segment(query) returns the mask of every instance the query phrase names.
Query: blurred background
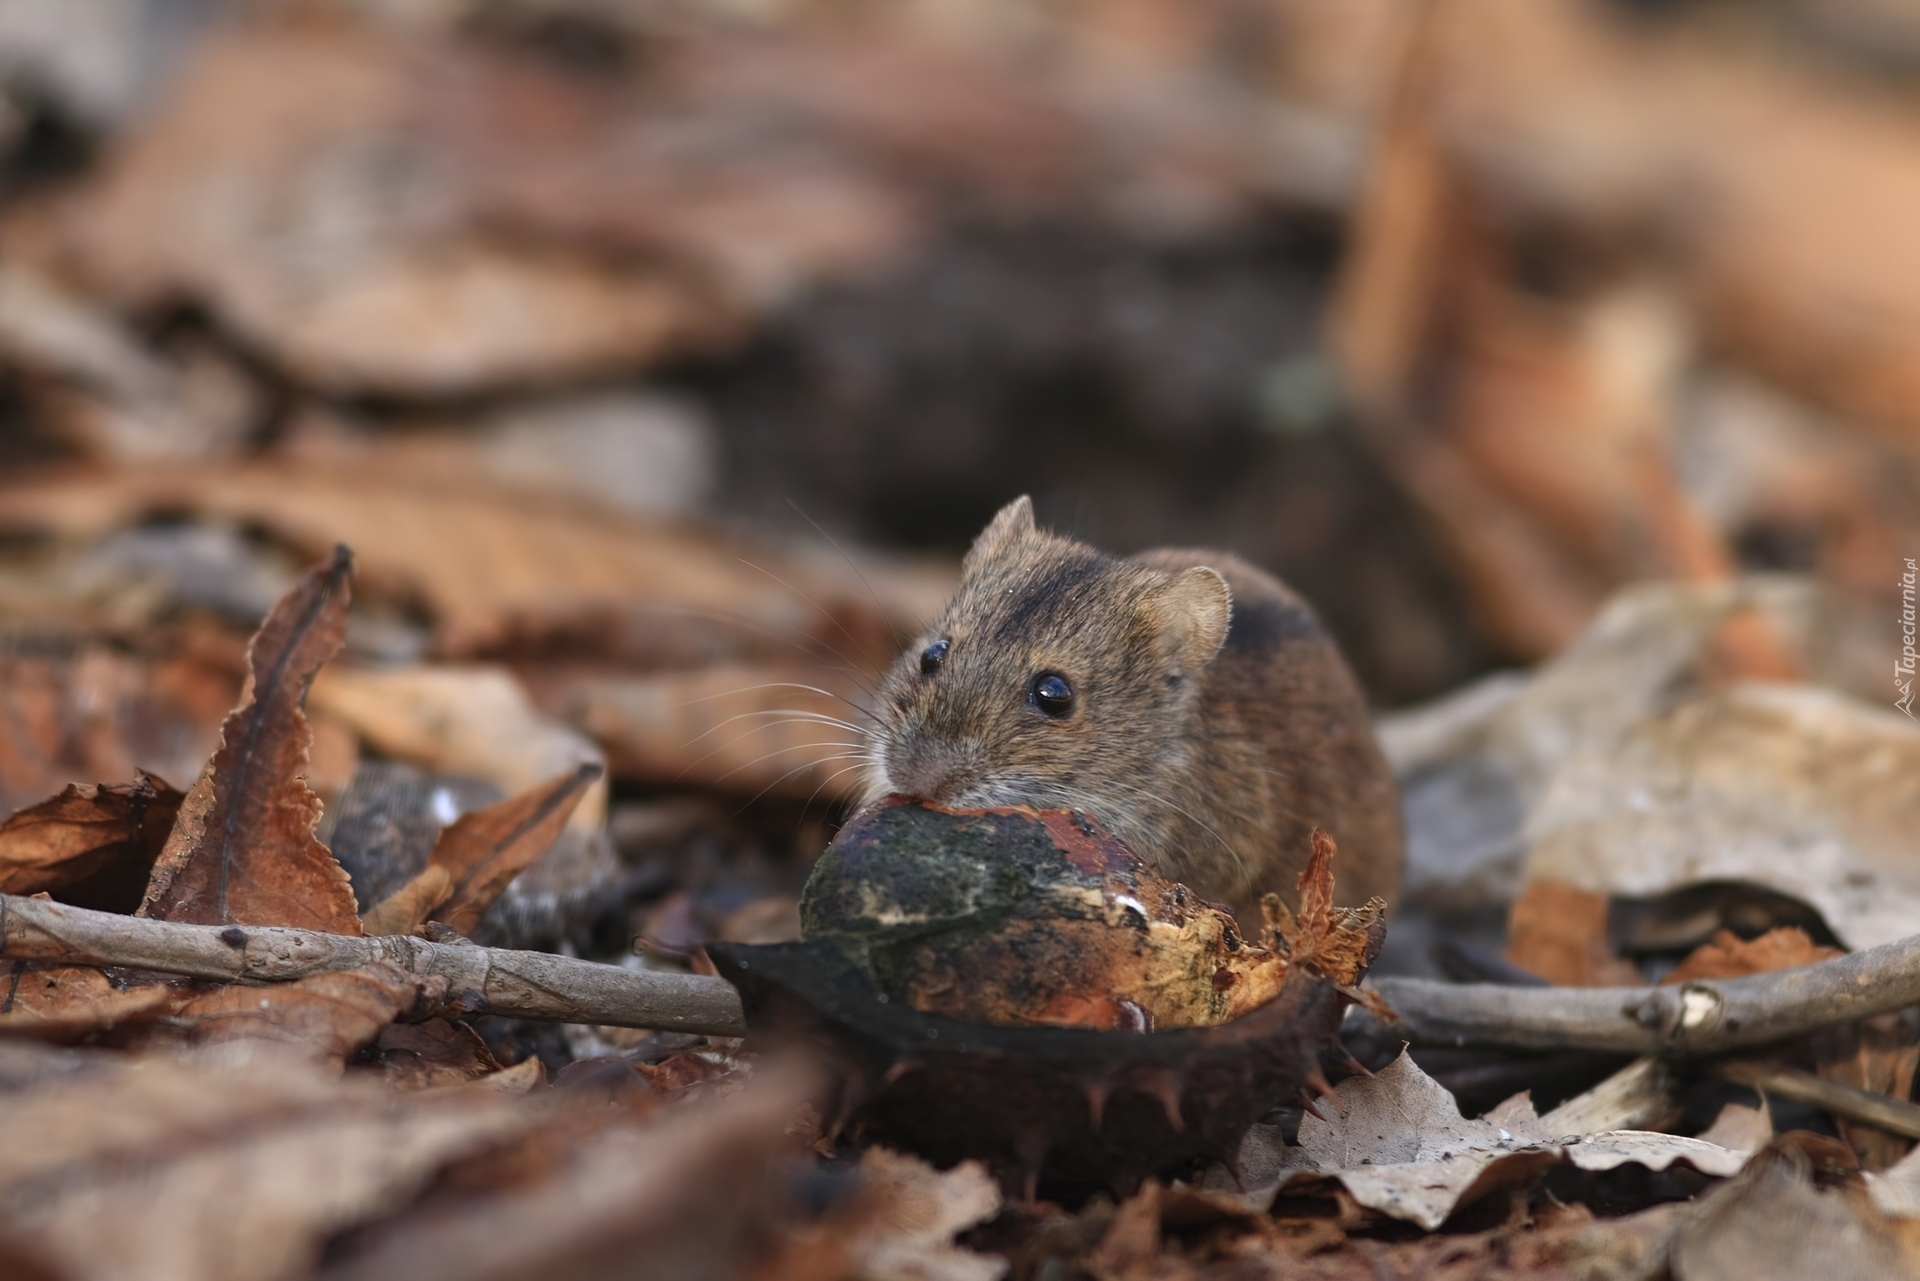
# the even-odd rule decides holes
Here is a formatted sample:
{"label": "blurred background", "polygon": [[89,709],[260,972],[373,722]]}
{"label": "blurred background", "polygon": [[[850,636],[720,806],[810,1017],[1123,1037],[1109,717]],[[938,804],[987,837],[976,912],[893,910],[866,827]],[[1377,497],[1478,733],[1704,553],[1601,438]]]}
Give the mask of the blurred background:
{"label": "blurred background", "polygon": [[0,811],[140,766],[188,786],[238,688],[245,634],[298,570],[344,540],[360,557],[351,658],[316,685],[314,775],[337,851],[408,839],[392,795],[499,796],[586,755],[608,760],[613,784],[580,812],[576,872],[520,893],[531,930],[595,885],[642,914],[613,924],[668,942],[776,918],[852,783],[848,739],[790,712],[843,710],[953,581],[959,551],[1004,500],[1031,491],[1043,521],[1120,552],[1168,542],[1228,547],[1281,573],[1316,601],[1380,708],[1407,707],[1565,651],[1618,590],[1650,580],[1713,588],[1759,573],[1797,576],[1791,644],[1764,629],[1724,635],[1711,656],[1740,676],[1805,677],[1887,707],[1905,557],[1920,553],[1920,7],[1889,0],[8,0],[0,5],[0,664]]}

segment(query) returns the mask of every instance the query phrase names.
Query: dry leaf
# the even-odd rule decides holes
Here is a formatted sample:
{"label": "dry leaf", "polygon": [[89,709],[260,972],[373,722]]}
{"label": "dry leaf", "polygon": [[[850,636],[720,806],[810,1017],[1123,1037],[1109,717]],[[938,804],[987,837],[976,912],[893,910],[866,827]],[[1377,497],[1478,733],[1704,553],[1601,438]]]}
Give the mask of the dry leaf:
{"label": "dry leaf", "polygon": [[124,1029],[118,1040],[137,1050],[162,1046],[217,1047],[232,1061],[244,1062],[264,1056],[313,1060],[339,1070],[350,1056],[376,1039],[382,1029],[404,1014],[438,1003],[446,994],[445,979],[411,976],[385,960],[350,970],[317,974],[291,982],[258,986],[230,984],[182,1000],[164,1022],[149,1022]]}
{"label": "dry leaf", "polygon": [[116,987],[100,969],[21,960],[0,961],[0,1032],[16,1032],[52,1041],[74,1041],[126,1024],[165,1014],[178,1007],[189,995],[181,989],[163,984]]}
{"label": "dry leaf", "polygon": [[1701,1141],[1739,1152],[1752,1153],[1764,1147],[1775,1136],[1769,1107],[1763,1097],[1760,1107],[1756,1108],[1737,1103],[1727,1103],[1711,1126],[1697,1136]]}
{"label": "dry leaf", "polygon": [[301,779],[311,738],[301,706],[314,673],[338,650],[345,636],[351,557],[343,546],[278,602],[248,648],[250,675],[242,700],[223,726],[221,744],[183,803],[172,834],[155,868],[140,913],[157,919],[203,924],[283,925],[348,934],[361,933],[350,882],[336,860],[313,835],[321,804]]}
{"label": "dry leaf", "polygon": [[501,1072],[500,1066],[478,1034],[468,1024],[437,1017],[418,1023],[392,1023],[381,1029],[374,1045],[376,1059],[388,1083],[400,1089],[411,1090],[460,1085]]}
{"label": "dry leaf", "polygon": [[501,1281],[523,1277],[616,1275],[643,1258],[650,1268],[689,1277],[733,1275],[745,1264],[768,1217],[766,1167],[771,1158],[796,1146],[784,1130],[812,1088],[802,1075],[762,1069],[745,1090],[698,1106],[617,1110],[578,1095],[585,1127],[574,1126],[568,1142],[554,1149],[535,1146],[525,1164],[503,1159],[467,1173],[468,1193],[429,1218],[391,1223],[333,1262],[329,1281],[380,1281],[401,1275],[417,1281]]}
{"label": "dry leaf", "polygon": [[1507,960],[1551,983],[1566,986],[1637,986],[1644,981],[1636,967],[1614,954],[1607,938],[1608,901],[1605,895],[1544,879],[1530,882],[1509,910]]}
{"label": "dry leaf", "polygon": [[452,877],[446,867],[430,864],[390,896],[362,915],[363,930],[368,936],[417,934],[433,912],[448,901],[453,891]]}
{"label": "dry leaf", "polygon": [[[894,1278],[912,1278],[916,1281],[996,1281],[1008,1272],[1006,1260],[967,1249],[954,1242],[955,1235],[992,1218],[1003,1205],[998,1184],[979,1162],[963,1162],[943,1172],[912,1156],[874,1146],[863,1153],[859,1165],[860,1185],[850,1204],[840,1207],[808,1232],[797,1233],[786,1247],[791,1252],[829,1252],[838,1256],[839,1274],[853,1281],[890,1281]],[[788,1258],[765,1266],[768,1278],[781,1275],[797,1261]]]}
{"label": "dry leaf", "polygon": [[0,719],[0,812],[36,804],[76,780],[129,778],[142,768],[168,778],[195,777],[218,741],[219,724],[236,699],[238,680],[212,654],[186,653],[149,659],[103,644],[88,644],[72,657],[0,653],[0,688],[7,690],[7,716]]}
{"label": "dry leaf", "polygon": [[1587,1171],[1603,1171],[1632,1162],[1657,1171],[1681,1160],[1708,1174],[1726,1176],[1740,1169],[1745,1156],[1693,1138],[1643,1131],[1614,1131],[1553,1142],[1524,1094],[1508,1100],[1478,1120],[1463,1119],[1451,1094],[1423,1073],[1405,1053],[1373,1077],[1352,1077],[1336,1088],[1337,1114],[1325,1121],[1309,1115],[1300,1122],[1298,1162],[1283,1169],[1280,1191],[1335,1178],[1360,1204],[1432,1231],[1461,1205],[1564,1162]]}
{"label": "dry leaf", "polygon": [[[434,624],[436,651],[455,658],[557,645],[567,653],[598,655],[640,668],[701,667],[721,661],[846,661],[875,670],[894,658],[897,628],[915,628],[926,593],[893,592],[883,613],[851,567],[806,563],[761,545],[735,545],[708,531],[628,518],[526,494],[434,486],[381,472],[265,459],[229,467],[74,476],[0,488],[0,527],[93,539],[158,512],[192,512],[204,519],[247,523],[269,530],[304,555],[317,556],[342,543],[360,549],[355,590],[400,605],[423,606]],[[316,698],[315,706],[361,728],[353,714]]]}
{"label": "dry leaf", "polygon": [[1796,927],[1782,926],[1746,941],[1727,930],[1718,930],[1711,941],[1694,950],[1659,982],[1665,984],[1733,978],[1812,964],[1844,955],[1840,950],[1814,944],[1806,932]]}
{"label": "dry leaf", "polygon": [[1567,757],[1527,822],[1528,879],[1556,879],[1596,892],[1650,898],[1701,881],[1728,880],[1754,882],[1812,905],[1846,946],[1864,948],[1907,938],[1920,916],[1920,866],[1911,856],[1912,833],[1920,828],[1920,791],[1902,782],[1920,775],[1920,726],[1891,709],[1872,707],[1832,691],[1813,687],[1747,684],[1701,694],[1635,724],[1620,737],[1584,741]]}
{"label": "dry leaf", "polygon": [[123,1061],[111,1070],[30,1090],[0,1112],[0,1230],[38,1250],[69,1274],[110,1281],[255,1281],[305,1275],[331,1233],[401,1202],[444,1162],[537,1122],[512,1097],[394,1095],[372,1081],[341,1080],[285,1060],[225,1071],[206,1062]]}
{"label": "dry leaf", "polygon": [[445,868],[453,886],[448,900],[431,916],[463,934],[471,934],[490,905],[520,871],[546,852],[558,837],[587,787],[599,779],[604,770],[589,762],[528,792],[459,817],[441,833],[428,865]]}
{"label": "dry leaf", "polygon": [[13,814],[0,827],[0,893],[25,894],[56,891],[60,901],[97,909],[129,912],[139,905],[151,869],[166,840],[184,796],[160,779],[141,770],[134,784],[71,784],[56,797]]}
{"label": "dry leaf", "polygon": [[1882,1214],[1855,1174],[1852,1182],[1818,1191],[1810,1161],[1786,1142],[1778,1142],[1755,1156],[1741,1175],[1709,1193],[1670,1247],[1670,1267],[1675,1281],[1746,1281],[1758,1277],[1819,1277],[1842,1281],[1868,1281],[1915,1274],[1920,1267],[1920,1238]]}

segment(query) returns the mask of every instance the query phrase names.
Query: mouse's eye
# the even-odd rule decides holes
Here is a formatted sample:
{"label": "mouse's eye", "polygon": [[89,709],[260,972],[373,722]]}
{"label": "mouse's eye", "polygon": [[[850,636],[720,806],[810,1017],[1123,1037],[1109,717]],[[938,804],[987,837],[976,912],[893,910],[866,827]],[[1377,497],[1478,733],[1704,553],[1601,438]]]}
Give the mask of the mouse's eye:
{"label": "mouse's eye", "polygon": [[1073,703],[1073,692],[1066,678],[1057,673],[1044,673],[1034,678],[1031,687],[1031,698],[1035,705],[1047,715],[1057,718],[1065,717],[1071,711]]}
{"label": "mouse's eye", "polygon": [[932,675],[943,666],[950,648],[950,640],[943,638],[933,642],[922,651],[919,662],[920,670],[923,675]]}

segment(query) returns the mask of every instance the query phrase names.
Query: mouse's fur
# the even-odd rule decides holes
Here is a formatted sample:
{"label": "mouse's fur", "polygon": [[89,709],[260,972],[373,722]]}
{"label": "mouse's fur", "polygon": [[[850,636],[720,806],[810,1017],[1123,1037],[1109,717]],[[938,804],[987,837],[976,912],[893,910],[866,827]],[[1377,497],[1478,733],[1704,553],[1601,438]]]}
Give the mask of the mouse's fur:
{"label": "mouse's fur", "polygon": [[[1290,900],[1316,824],[1338,840],[1337,881],[1343,903],[1394,895],[1403,858],[1397,789],[1371,733],[1365,702],[1341,657],[1309,608],[1279,581],[1228,553],[1161,549],[1126,560],[1036,528],[1028,498],[1001,510],[966,556],[960,586],[943,613],[892,667],[880,690],[867,799],[893,794],[959,807],[1017,804],[1082,810],[1095,816],[1162,872],[1258,921],[1257,896],[1271,890]],[[1074,691],[1071,714],[1058,719],[1045,715],[1031,695],[1035,677],[1062,674]],[[940,638],[951,643],[945,661],[932,675],[922,674],[920,653]]]}

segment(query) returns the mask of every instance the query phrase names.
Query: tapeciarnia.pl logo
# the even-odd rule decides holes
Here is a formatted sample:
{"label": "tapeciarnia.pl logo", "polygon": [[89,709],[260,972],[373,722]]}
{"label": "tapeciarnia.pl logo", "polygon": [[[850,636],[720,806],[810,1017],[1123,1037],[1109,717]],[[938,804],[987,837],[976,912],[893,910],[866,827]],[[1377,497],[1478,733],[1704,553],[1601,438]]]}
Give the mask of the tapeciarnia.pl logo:
{"label": "tapeciarnia.pl logo", "polygon": [[1900,655],[1896,661],[1895,681],[1900,696],[1894,705],[1911,718],[1915,718],[1913,686],[1917,659],[1920,655],[1916,653],[1916,560],[1908,557],[1905,561],[1906,570],[1902,577],[1902,606],[1900,621],[1903,645]]}

